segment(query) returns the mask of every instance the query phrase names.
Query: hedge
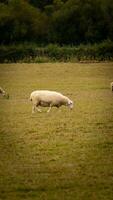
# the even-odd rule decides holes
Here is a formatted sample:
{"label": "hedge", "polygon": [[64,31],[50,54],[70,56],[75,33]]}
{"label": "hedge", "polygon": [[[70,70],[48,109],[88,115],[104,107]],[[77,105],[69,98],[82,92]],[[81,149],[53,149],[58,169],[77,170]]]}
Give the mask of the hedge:
{"label": "hedge", "polygon": [[53,62],[57,61],[62,62],[68,62],[87,61],[113,61],[113,42],[111,41],[105,41],[99,44],[95,44],[91,45],[92,44],[87,45],[73,46],[60,46],[51,44],[47,46],[43,47],[39,47],[35,44],[24,44],[8,46],[0,46],[0,63],[9,63],[14,62],[12,63],[21,62],[35,63],[40,62]]}

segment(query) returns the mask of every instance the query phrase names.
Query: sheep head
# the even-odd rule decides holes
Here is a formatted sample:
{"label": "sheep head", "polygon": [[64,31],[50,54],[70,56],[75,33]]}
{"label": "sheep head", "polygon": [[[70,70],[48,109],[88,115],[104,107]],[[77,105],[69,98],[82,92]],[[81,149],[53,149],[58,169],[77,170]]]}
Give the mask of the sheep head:
{"label": "sheep head", "polygon": [[68,101],[67,107],[68,106],[71,110],[73,107],[73,101],[69,100]]}

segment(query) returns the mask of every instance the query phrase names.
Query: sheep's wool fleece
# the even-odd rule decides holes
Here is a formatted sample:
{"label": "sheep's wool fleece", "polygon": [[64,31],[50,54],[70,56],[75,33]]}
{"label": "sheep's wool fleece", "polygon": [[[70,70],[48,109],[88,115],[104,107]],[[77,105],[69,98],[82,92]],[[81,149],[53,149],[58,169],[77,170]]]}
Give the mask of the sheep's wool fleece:
{"label": "sheep's wool fleece", "polygon": [[39,90],[32,92],[31,95],[32,100],[41,99],[39,100],[46,101],[54,101],[52,102],[57,101],[62,101],[62,100],[66,102],[68,101],[68,98],[60,93],[54,91],[42,90],[41,91]]}

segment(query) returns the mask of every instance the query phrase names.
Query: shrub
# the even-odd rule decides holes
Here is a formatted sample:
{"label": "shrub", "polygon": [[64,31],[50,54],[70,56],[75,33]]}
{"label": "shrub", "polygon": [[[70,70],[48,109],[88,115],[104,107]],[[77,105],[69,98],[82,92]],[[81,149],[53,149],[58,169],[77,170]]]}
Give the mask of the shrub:
{"label": "shrub", "polygon": [[51,44],[45,47],[39,47],[33,44],[29,44],[8,46],[0,46],[0,63],[15,62],[29,62],[27,63],[33,62],[37,63],[38,62],[52,62],[57,61],[61,62],[76,61],[103,61],[107,60],[108,61],[112,61],[113,59],[113,42],[109,41],[105,41],[99,44],[89,45],[70,46],[66,46],[60,47],[61,46]]}

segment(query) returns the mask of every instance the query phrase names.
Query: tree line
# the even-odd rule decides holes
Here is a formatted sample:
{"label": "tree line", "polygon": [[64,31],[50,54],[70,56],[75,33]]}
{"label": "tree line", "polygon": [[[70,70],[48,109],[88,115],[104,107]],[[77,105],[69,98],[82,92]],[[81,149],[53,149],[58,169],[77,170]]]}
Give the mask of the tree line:
{"label": "tree line", "polygon": [[0,0],[0,44],[5,45],[13,44],[17,44],[25,42],[29,42],[36,43],[40,45],[46,45],[52,43],[62,45],[60,46],[67,45],[92,44],[96,43],[100,43],[106,40],[113,41],[113,5],[112,0],[94,0],[96,1],[90,0]]}

